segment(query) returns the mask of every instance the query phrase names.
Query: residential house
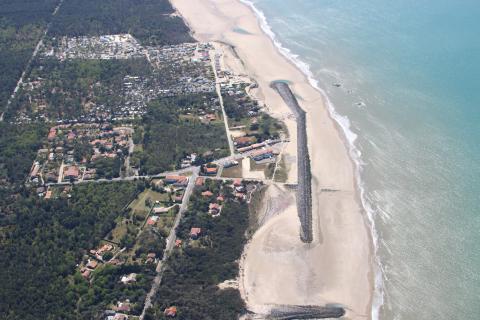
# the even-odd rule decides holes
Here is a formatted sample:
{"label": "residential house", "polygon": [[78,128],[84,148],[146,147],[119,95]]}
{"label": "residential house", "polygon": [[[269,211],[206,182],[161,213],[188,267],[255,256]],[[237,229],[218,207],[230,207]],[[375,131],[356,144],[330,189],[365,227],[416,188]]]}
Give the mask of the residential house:
{"label": "residential house", "polygon": [[245,198],[245,194],[241,192],[237,192],[236,194],[235,192],[235,197],[239,200],[244,200]]}
{"label": "residential house", "polygon": [[69,166],[64,172],[64,179],[68,180],[69,179],[78,179],[79,175],[79,168],[76,166]]}
{"label": "residential house", "polygon": [[167,317],[176,317],[177,312],[177,308],[175,306],[171,306],[171,307],[165,309],[164,311],[164,315]]}
{"label": "residential house", "polygon": [[218,167],[216,165],[212,166],[211,165],[209,166],[205,165],[203,166],[202,167],[202,173],[206,175],[216,175],[218,171]]}
{"label": "residential house", "polygon": [[197,239],[201,233],[201,228],[196,227],[192,227],[194,228],[191,228],[190,235],[191,239]]}
{"label": "residential house", "polygon": [[89,260],[86,266],[88,268],[93,270],[94,269],[98,266],[98,262],[94,260]]}
{"label": "residential house", "polygon": [[158,214],[167,213],[169,210],[169,208],[163,207],[155,206],[152,211],[153,211],[154,214]]}
{"label": "residential house", "polygon": [[113,309],[118,312],[130,312],[131,308],[131,305],[129,300],[128,299],[124,302],[118,302],[117,305]]}
{"label": "residential house", "polygon": [[148,225],[152,226],[156,224],[159,218],[159,217],[154,215],[150,217],[149,217],[147,221],[147,225]]}
{"label": "residential house", "polygon": [[195,185],[198,186],[203,186],[205,181],[206,180],[202,177],[197,177],[196,182],[195,180]]}
{"label": "residential house", "polygon": [[120,282],[124,283],[122,284],[127,284],[131,283],[136,282],[137,273],[130,273],[129,275],[123,276],[121,278]]}
{"label": "residential house", "polygon": [[265,150],[261,150],[254,152],[250,155],[253,160],[256,161],[261,161],[267,159],[273,158],[274,156],[273,152],[271,149],[267,149]]}
{"label": "residential house", "polygon": [[209,206],[209,212],[212,216],[216,216],[220,215],[221,209],[222,208],[219,204],[215,203],[210,203]]}
{"label": "residential house", "polygon": [[214,194],[210,191],[208,190],[203,192],[200,194],[204,197],[212,197],[213,195]]}
{"label": "residential house", "polygon": [[238,148],[240,148],[248,146],[256,142],[256,138],[252,136],[241,136],[243,137],[238,137],[233,139],[234,145]]}
{"label": "residential house", "polygon": [[85,268],[81,269],[81,274],[84,279],[87,280],[89,279],[91,274],[91,270],[87,269],[88,268]]}
{"label": "residential house", "polygon": [[177,176],[171,175],[166,177],[164,181],[168,184],[172,184],[177,187],[184,187],[188,185],[188,177],[184,176]]}

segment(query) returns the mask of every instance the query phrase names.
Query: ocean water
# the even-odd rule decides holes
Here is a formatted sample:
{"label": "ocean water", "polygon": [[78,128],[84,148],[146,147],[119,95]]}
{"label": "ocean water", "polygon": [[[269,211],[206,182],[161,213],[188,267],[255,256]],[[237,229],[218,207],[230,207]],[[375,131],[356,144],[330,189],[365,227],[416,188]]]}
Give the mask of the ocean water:
{"label": "ocean water", "polygon": [[299,65],[328,97],[332,114],[342,127],[350,143],[351,155],[357,164],[364,205],[373,225],[379,263],[376,282],[377,288],[372,314],[375,319],[480,319],[480,0],[355,0],[251,0],[263,20],[264,28],[273,36],[283,52]]}

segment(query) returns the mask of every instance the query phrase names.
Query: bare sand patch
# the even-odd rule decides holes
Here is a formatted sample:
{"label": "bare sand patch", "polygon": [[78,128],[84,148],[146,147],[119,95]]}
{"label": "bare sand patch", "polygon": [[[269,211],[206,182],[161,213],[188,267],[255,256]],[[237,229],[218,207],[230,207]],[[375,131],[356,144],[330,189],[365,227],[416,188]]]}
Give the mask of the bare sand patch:
{"label": "bare sand patch", "polygon": [[[282,79],[290,82],[292,91],[301,98],[298,103],[307,113],[307,128],[312,172],[314,239],[312,244],[304,244],[299,239],[299,223],[294,202],[280,214],[272,218],[258,230],[246,247],[243,259],[240,286],[249,308],[260,313],[271,304],[310,304],[341,303],[347,308],[347,317],[351,319],[370,319],[373,290],[372,265],[372,242],[364,213],[359,203],[359,196],[355,186],[354,167],[337,125],[330,117],[321,93],[309,84],[304,74],[280,54],[270,39],[263,33],[255,16],[250,8],[236,0],[172,0],[173,4],[195,31],[194,36],[201,41],[219,41],[233,46],[247,75],[256,80],[259,86],[253,94],[264,101],[271,115],[284,120],[290,134],[290,141],[285,151],[286,159],[296,159],[295,121],[289,116],[290,111],[281,98],[270,86],[271,81]],[[296,181],[296,166],[292,164],[288,179],[289,183]],[[321,192],[325,188],[339,190],[338,192]],[[236,28],[246,32],[235,32]]]}

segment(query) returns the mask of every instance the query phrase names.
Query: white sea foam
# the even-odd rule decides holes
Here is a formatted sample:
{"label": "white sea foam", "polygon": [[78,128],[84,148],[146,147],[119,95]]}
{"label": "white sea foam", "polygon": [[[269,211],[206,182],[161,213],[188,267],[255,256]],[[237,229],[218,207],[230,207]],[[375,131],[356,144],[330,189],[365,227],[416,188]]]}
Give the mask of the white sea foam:
{"label": "white sea foam", "polygon": [[364,185],[361,175],[363,163],[361,156],[361,152],[357,147],[355,143],[357,136],[351,129],[351,124],[349,119],[345,116],[339,114],[335,109],[332,103],[324,90],[320,88],[318,82],[314,77],[309,65],[301,60],[298,56],[282,45],[268,23],[264,13],[255,6],[254,3],[248,0],[238,0],[250,7],[260,21],[260,25],[264,33],[268,35],[281,54],[299,68],[306,76],[310,84],[322,94],[327,105],[330,115],[337,123],[341,128],[347,142],[350,156],[355,165],[356,177],[357,186],[360,192],[360,196],[363,207],[367,215],[374,244],[375,258],[376,262],[374,266],[375,272],[375,290],[372,305],[372,319],[379,320],[379,312],[384,300],[383,277],[383,267],[378,256],[378,236],[373,217],[374,211],[366,197]]}

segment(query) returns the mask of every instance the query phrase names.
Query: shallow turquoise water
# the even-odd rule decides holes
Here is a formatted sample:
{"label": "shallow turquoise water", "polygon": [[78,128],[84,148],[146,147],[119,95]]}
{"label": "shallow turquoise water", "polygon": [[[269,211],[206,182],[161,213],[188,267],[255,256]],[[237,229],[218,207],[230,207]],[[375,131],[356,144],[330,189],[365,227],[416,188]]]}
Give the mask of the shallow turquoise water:
{"label": "shallow turquoise water", "polygon": [[354,144],[360,156],[365,202],[373,216],[378,236],[378,255],[382,266],[384,302],[379,314],[380,319],[480,319],[480,37],[480,2],[467,0],[453,1],[437,0],[394,0],[390,1],[372,0],[255,0],[254,5],[263,12],[278,41],[310,66],[310,71],[331,100],[337,112],[350,120],[351,130],[358,136]]}

